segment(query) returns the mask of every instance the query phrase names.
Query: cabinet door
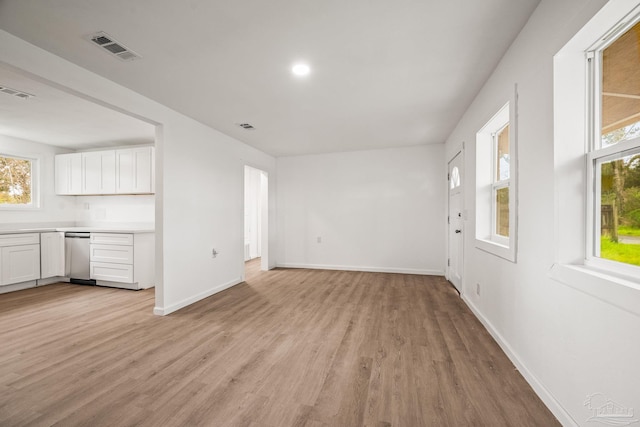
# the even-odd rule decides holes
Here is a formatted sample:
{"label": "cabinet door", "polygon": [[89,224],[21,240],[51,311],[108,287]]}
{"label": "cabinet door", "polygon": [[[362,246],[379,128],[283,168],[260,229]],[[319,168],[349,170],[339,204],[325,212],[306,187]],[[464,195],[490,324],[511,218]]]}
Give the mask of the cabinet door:
{"label": "cabinet door", "polygon": [[0,263],[2,264],[1,281],[2,285],[17,283],[33,280],[40,278],[40,244],[18,246],[2,247],[0,254]]}
{"label": "cabinet door", "polygon": [[135,168],[134,167],[134,158],[132,149],[121,149],[116,151],[116,193],[125,194],[133,193]]}
{"label": "cabinet door", "polygon": [[106,151],[86,152],[82,153],[82,173],[83,179],[82,194],[115,194],[115,150]]}
{"label": "cabinet door", "polygon": [[134,163],[135,170],[134,175],[135,178],[133,188],[134,193],[152,193],[152,161],[153,151],[152,147],[142,147],[133,149]]}
{"label": "cabinet door", "polygon": [[64,232],[49,232],[47,233],[41,233],[40,238],[41,274],[41,278],[46,278],[65,275],[65,249]]}
{"label": "cabinet door", "polygon": [[82,160],[81,153],[72,153],[68,154],[55,155],[55,192],[59,195],[76,195],[81,194],[82,188]]}
{"label": "cabinet door", "polygon": [[125,194],[148,194],[152,192],[152,165],[153,147],[140,147],[135,148],[116,150],[116,193]]}

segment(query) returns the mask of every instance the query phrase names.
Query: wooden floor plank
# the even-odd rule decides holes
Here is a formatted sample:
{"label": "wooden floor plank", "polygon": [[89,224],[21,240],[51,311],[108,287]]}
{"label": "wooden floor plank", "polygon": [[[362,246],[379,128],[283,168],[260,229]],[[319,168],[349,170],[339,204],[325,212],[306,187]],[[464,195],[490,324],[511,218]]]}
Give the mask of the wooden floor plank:
{"label": "wooden floor plank", "polygon": [[0,425],[5,426],[159,426],[249,426],[350,427],[559,425],[448,282],[441,277],[362,272],[283,269],[261,272],[258,259],[246,264],[246,282],[164,317],[153,316],[154,290],[134,291],[65,284],[57,284],[0,295]]}

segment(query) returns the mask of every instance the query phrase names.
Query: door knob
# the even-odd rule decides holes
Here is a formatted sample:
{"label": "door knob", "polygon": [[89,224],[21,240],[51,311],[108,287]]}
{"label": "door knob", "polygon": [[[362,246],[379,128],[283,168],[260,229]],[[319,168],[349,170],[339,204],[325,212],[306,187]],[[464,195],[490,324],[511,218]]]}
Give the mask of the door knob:
{"label": "door knob", "polygon": [[455,233],[461,233],[461,231],[462,230],[459,229],[455,230]]}

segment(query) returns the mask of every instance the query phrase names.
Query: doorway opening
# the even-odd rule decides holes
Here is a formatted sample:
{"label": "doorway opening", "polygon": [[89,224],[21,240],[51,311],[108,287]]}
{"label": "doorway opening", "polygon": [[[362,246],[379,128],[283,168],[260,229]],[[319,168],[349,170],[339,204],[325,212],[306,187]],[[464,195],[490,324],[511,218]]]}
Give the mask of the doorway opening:
{"label": "doorway opening", "polygon": [[[0,156],[31,160],[29,188],[34,206],[41,200],[41,206],[25,215],[25,210],[4,210],[0,215],[1,229],[39,228],[44,224],[55,230],[41,235],[41,250],[35,251],[40,260],[29,264],[39,270],[36,280],[19,282],[4,291],[58,283],[95,284],[110,288],[151,289],[145,293],[155,293],[155,307],[162,306],[162,238],[156,224],[161,227],[162,206],[156,202],[156,194],[163,180],[156,180],[156,165],[161,162],[162,124],[5,62],[0,62],[0,82],[35,99],[16,101],[14,96],[3,96],[0,102]],[[86,232],[117,228],[124,234],[136,234],[129,244],[147,256],[106,261],[91,251]],[[93,263],[107,264],[99,273],[92,268]]]}
{"label": "doorway opening", "polygon": [[245,166],[244,171],[244,243],[243,247],[244,253],[244,279],[260,271],[267,271],[269,263],[268,260],[269,255],[268,250],[268,176],[267,172],[249,166]]}

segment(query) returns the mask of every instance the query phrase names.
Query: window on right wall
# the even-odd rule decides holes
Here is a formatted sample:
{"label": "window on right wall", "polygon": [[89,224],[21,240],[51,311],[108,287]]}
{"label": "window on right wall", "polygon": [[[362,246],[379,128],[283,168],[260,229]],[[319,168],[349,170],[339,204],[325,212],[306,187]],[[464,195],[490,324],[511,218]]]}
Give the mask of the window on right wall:
{"label": "window on right wall", "polygon": [[640,277],[640,19],[636,18],[603,39],[587,53],[588,72],[590,77],[590,120],[589,151],[587,155],[588,182],[587,263],[594,266]]}

